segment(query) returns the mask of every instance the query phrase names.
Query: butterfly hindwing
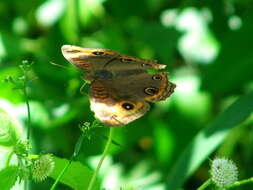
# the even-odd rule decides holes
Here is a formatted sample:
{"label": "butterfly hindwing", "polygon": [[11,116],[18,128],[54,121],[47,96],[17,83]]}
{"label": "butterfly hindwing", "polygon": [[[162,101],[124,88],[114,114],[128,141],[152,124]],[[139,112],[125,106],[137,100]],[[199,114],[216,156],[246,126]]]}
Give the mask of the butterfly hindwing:
{"label": "butterfly hindwing", "polygon": [[91,110],[95,113],[95,117],[99,118],[100,121],[107,125],[112,126],[122,126],[127,124],[137,119],[142,116],[148,111],[150,107],[148,103],[143,100],[136,100],[132,97],[121,96],[117,96],[118,94],[117,89],[110,88],[108,85],[111,85],[111,82],[100,81],[96,80],[91,85],[89,92],[89,97],[91,105]]}

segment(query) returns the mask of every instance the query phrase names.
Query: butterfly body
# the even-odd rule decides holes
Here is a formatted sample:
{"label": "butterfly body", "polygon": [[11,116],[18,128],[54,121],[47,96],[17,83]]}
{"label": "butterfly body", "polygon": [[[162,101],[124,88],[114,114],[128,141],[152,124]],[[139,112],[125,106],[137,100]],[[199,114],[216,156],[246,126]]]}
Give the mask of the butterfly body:
{"label": "butterfly body", "polygon": [[157,70],[165,68],[165,65],[158,64],[153,60],[147,60],[135,57],[123,55],[115,51],[104,49],[80,48],[82,47],[67,45],[62,46],[62,52],[65,58],[79,68],[87,72],[87,75],[83,78],[90,82],[91,86],[89,90],[89,98],[91,105],[91,110],[95,113],[95,117],[99,119],[103,123],[109,126],[120,126],[125,125],[141,117],[148,111],[150,107],[147,101],[156,102],[164,100],[172,94],[176,85],[168,81],[168,75],[164,72],[153,74],[147,72],[148,69],[153,69]]}
{"label": "butterfly body", "polygon": [[113,78],[113,73],[107,70],[103,69],[95,71],[94,75],[94,79],[101,80],[112,80]]}

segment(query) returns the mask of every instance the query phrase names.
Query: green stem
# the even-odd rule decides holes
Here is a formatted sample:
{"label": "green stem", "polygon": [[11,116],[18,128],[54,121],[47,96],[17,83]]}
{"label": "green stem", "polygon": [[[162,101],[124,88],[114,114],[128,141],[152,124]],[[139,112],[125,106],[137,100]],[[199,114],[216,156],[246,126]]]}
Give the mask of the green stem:
{"label": "green stem", "polygon": [[14,153],[14,151],[11,151],[8,156],[5,164],[5,167],[8,167],[10,164],[11,159]]}
{"label": "green stem", "polygon": [[[27,80],[28,80],[27,78],[26,71],[24,71],[24,78],[25,76],[24,82],[24,86],[23,91],[25,99],[27,110],[27,139],[29,143],[31,131],[31,114],[29,100],[27,92]],[[25,190],[28,190],[29,188],[29,184],[30,184],[28,180],[25,180],[24,185]],[[24,162],[27,164],[27,161]]]}
{"label": "green stem", "polygon": [[109,135],[105,148],[101,157],[98,164],[96,169],[91,179],[87,190],[92,190],[93,187],[98,174],[104,160],[104,159],[108,152],[110,146],[112,142],[113,131],[113,127],[110,127]]}
{"label": "green stem", "polygon": [[71,164],[74,158],[74,156],[72,156],[68,163],[61,172],[58,176],[54,183],[50,189],[50,190],[54,190],[59,182],[64,173],[65,173]]}
{"label": "green stem", "polygon": [[225,187],[225,189],[228,189],[237,187],[245,184],[252,183],[253,183],[253,177],[239,181],[236,182],[232,184]]}
{"label": "green stem", "polygon": [[59,182],[61,178],[67,170],[76,156],[77,156],[81,148],[82,143],[84,139],[84,134],[82,134],[79,138],[75,146],[74,152],[73,153],[69,161],[58,176],[54,183],[50,189],[50,190],[54,190]]}
{"label": "green stem", "polygon": [[196,189],[198,190],[203,190],[211,184],[211,179],[208,179],[208,180],[204,182],[201,186]]}
{"label": "green stem", "polygon": [[24,94],[27,110],[27,119],[28,117],[27,126],[27,139],[29,142],[31,130],[31,117],[30,106],[28,97],[26,88],[27,82],[27,78],[25,74],[24,90],[23,88],[23,92]]}

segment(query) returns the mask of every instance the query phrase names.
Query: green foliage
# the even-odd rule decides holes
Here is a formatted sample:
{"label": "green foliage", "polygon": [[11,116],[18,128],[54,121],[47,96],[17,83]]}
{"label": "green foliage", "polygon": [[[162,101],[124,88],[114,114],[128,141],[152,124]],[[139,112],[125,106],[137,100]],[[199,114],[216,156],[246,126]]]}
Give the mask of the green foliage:
{"label": "green foliage", "polygon": [[[86,189],[88,186],[89,180],[91,179],[93,172],[88,168],[81,163],[77,161],[75,161],[71,163],[71,164],[67,171],[66,171],[60,180],[60,182],[69,186],[76,190]],[[63,169],[68,163],[68,161],[69,160],[56,157],[54,157],[55,164],[55,168],[51,174],[49,175],[54,179],[56,179]],[[93,189],[99,189],[98,183],[97,181],[96,188]]]}
{"label": "green foliage", "polygon": [[[93,173],[90,168],[96,168],[94,156],[101,156],[108,137],[107,130],[103,127],[91,127],[94,116],[89,107],[88,93],[89,85],[82,87],[84,81],[80,78],[83,74],[64,59],[61,53],[61,45],[70,44],[93,48],[106,48],[115,50],[125,54],[150,59],[157,59],[158,63],[167,65],[166,70],[169,74],[169,79],[178,86],[168,100],[158,103],[151,103],[151,109],[146,115],[125,127],[115,129],[109,153],[112,159],[107,169],[101,168],[96,189],[133,189],[158,190],[196,189],[208,177],[209,165],[208,158],[225,157],[234,160],[238,168],[240,178],[245,179],[253,176],[253,120],[252,116],[253,110],[253,71],[253,40],[252,36],[253,26],[252,0],[216,1],[212,0],[204,1],[126,0],[42,0],[38,1],[28,0],[1,0],[0,5],[0,159],[0,174],[12,178],[10,185],[2,188],[10,189],[17,178],[15,174],[18,166],[18,180],[31,179],[30,170],[33,161],[46,153],[54,154],[55,169],[51,175],[51,179],[31,184],[31,189],[50,189],[62,170],[69,165],[56,188],[62,190],[87,188]],[[30,141],[26,139],[24,132],[31,126]],[[145,166],[138,170],[133,169],[145,160]],[[31,118],[27,116],[29,103]],[[243,189],[252,189],[252,183]],[[152,179],[154,172],[158,178]],[[17,166],[9,166],[14,162]],[[138,183],[133,184],[138,177]],[[152,181],[157,185],[148,182]]]}
{"label": "green foliage", "polygon": [[19,141],[20,137],[20,131],[17,122],[16,122],[2,109],[0,109],[0,145],[8,147],[13,146]]}
{"label": "green foliage", "polygon": [[207,89],[213,93],[219,92],[220,93],[226,93],[240,89],[244,85],[253,80],[252,70],[253,58],[252,51],[251,51],[253,40],[248,34],[253,30],[253,25],[252,21],[253,15],[251,11],[242,16],[243,24],[242,28],[237,31],[230,31],[226,36],[221,42],[221,47],[222,51],[215,62],[207,68],[205,72],[203,72],[203,88]]}
{"label": "green foliage", "polygon": [[7,190],[11,189],[11,188],[16,182],[18,174],[18,167],[16,166],[9,166],[1,170],[0,171],[0,180],[1,178],[0,185],[0,189],[3,190]]}
{"label": "green foliage", "polygon": [[177,189],[181,186],[185,179],[193,173],[199,166],[214,150],[224,139],[227,136],[231,129],[247,119],[253,111],[253,92],[252,92],[242,97],[233,104],[226,110],[214,121],[205,128],[199,132],[191,142],[186,148],[180,158],[175,164],[170,174],[168,181],[168,185],[172,190]]}

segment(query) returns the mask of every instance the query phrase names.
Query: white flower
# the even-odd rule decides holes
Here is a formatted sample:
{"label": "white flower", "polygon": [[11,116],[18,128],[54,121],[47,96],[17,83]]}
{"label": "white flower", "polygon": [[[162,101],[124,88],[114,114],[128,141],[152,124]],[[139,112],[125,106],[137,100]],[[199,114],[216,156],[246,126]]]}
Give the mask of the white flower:
{"label": "white flower", "polygon": [[44,180],[50,175],[53,170],[55,165],[54,161],[51,154],[46,154],[41,156],[33,162],[31,169],[32,174],[32,178],[36,181],[42,181]]}
{"label": "white flower", "polygon": [[238,177],[238,171],[236,165],[230,160],[223,158],[217,158],[213,160],[211,164],[211,169],[210,174],[211,172],[211,178],[215,185],[216,185],[219,187],[223,187],[232,184],[237,181]]}

